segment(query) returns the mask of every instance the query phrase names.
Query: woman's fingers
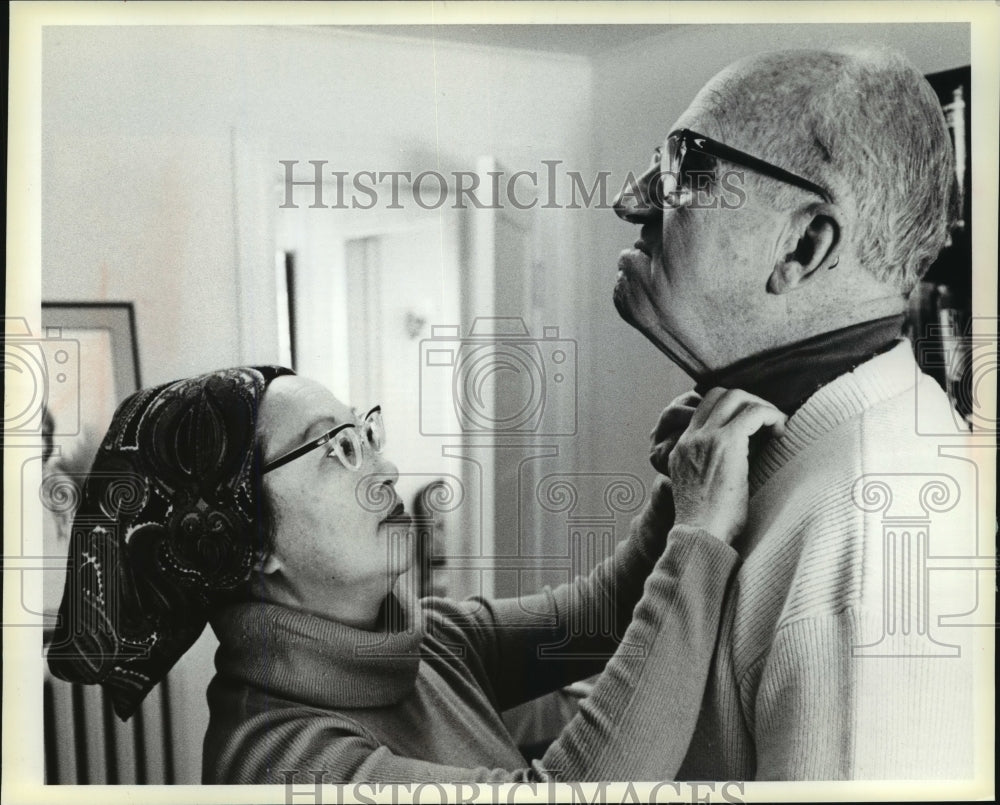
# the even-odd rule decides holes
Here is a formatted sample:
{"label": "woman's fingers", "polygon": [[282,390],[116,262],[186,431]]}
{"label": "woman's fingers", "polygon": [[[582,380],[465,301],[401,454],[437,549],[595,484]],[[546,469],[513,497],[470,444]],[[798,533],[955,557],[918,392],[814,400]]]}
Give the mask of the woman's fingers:
{"label": "woman's fingers", "polygon": [[672,405],[662,411],[656,426],[650,435],[653,442],[661,441],[663,437],[676,430],[682,430],[687,427],[696,409],[696,405],[688,406]]}
{"label": "woman's fingers", "polygon": [[683,430],[670,436],[653,446],[650,452],[649,458],[652,465],[656,471],[664,475],[669,475],[669,458],[671,453],[676,446],[677,442]]}
{"label": "woman's fingers", "polygon": [[650,461],[654,468],[663,475],[667,474],[669,454],[676,444],[678,439],[688,425],[701,399],[695,392],[689,391],[675,398],[661,413],[657,423],[650,435],[651,440]]}
{"label": "woman's fingers", "polygon": [[780,434],[784,429],[786,418],[784,414],[768,402],[740,390],[713,389],[708,392],[691,419],[689,426],[677,440],[669,457],[669,468],[678,523],[699,527],[730,543],[742,529],[747,517],[749,493],[748,471],[749,467],[750,437],[765,428]]}
{"label": "woman's fingers", "polygon": [[761,398],[748,392],[738,389],[725,389],[717,388],[709,391],[693,417],[691,423],[701,427],[721,428],[727,425],[746,408],[753,407],[765,407],[781,414],[772,404]]}
{"label": "woman's fingers", "polygon": [[651,433],[650,463],[661,474],[669,474],[669,459],[683,433],[706,429],[724,431],[728,438],[744,440],[764,428],[769,428],[776,435],[783,433],[786,416],[767,401],[747,392],[737,389],[712,388],[703,399],[693,392],[685,393],[674,400],[662,411],[656,426]]}
{"label": "woman's fingers", "polygon": [[748,438],[764,428],[770,428],[775,436],[780,436],[784,431],[785,423],[787,419],[786,415],[769,403],[748,401],[732,417],[727,424],[729,428],[729,433],[740,438]]}
{"label": "woman's fingers", "polygon": [[721,403],[725,396],[730,390],[716,387],[707,391],[702,400],[697,407],[691,419],[690,427],[702,427],[712,414],[717,405]]}
{"label": "woman's fingers", "polygon": [[650,435],[653,445],[659,442],[672,431],[686,428],[693,414],[701,400],[700,396],[693,391],[689,391],[672,400],[663,410],[660,415],[657,423]]}

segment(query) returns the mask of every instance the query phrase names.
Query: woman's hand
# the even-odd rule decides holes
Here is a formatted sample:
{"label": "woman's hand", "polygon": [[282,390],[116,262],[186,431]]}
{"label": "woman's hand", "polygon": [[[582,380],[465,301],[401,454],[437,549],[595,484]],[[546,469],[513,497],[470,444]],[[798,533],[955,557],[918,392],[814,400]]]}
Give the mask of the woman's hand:
{"label": "woman's hand", "polygon": [[674,398],[662,412],[656,425],[650,434],[651,444],[649,458],[652,465],[659,473],[669,476],[668,459],[678,440],[687,427],[702,397],[692,390]]}
{"label": "woman's hand", "polygon": [[656,425],[650,434],[651,445],[649,457],[651,463],[659,474],[654,480],[649,504],[644,515],[652,522],[657,522],[668,530],[673,525],[675,514],[671,484],[669,478],[668,458],[688,424],[701,398],[696,392],[691,391],[678,396],[663,409]]}
{"label": "woman's hand", "polygon": [[676,516],[675,523],[702,528],[730,545],[746,524],[749,493],[749,438],[765,427],[778,435],[784,431],[786,416],[771,404],[744,391],[715,388],[707,393],[691,417],[689,425],[673,446],[668,459]]}

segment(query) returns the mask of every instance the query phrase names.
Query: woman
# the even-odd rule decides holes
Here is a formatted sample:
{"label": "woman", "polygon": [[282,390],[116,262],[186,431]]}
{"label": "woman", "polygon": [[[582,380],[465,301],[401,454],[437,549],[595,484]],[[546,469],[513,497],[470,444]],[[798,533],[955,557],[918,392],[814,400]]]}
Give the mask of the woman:
{"label": "woman", "polygon": [[[738,560],[734,549],[701,530],[673,525],[673,500],[664,481],[615,553],[586,577],[524,599],[400,602],[391,590],[412,559],[412,539],[395,488],[397,470],[381,453],[385,438],[377,409],[361,418],[320,385],[277,366],[226,370],[137,392],[119,407],[92,468],[76,515],[59,624],[48,659],[53,673],[67,680],[105,685],[119,716],[126,719],[210,622],[221,642],[208,698],[212,717],[205,742],[203,778],[206,782],[284,783],[288,772],[325,770],[325,781],[468,781],[666,779],[677,770],[692,734],[714,645],[724,588]],[[605,668],[592,694],[540,761],[527,765],[500,719],[500,712]],[[582,626],[609,619],[616,628],[596,634]]]}

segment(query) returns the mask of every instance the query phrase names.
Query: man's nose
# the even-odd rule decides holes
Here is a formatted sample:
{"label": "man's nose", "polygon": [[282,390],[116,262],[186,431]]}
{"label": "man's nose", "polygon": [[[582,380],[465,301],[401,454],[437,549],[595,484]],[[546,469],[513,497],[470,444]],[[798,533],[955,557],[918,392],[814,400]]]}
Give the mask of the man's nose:
{"label": "man's nose", "polygon": [[619,218],[629,223],[641,225],[659,217],[663,212],[652,200],[651,186],[659,174],[659,165],[653,165],[637,179],[631,182],[627,182],[613,202],[613,209]]}

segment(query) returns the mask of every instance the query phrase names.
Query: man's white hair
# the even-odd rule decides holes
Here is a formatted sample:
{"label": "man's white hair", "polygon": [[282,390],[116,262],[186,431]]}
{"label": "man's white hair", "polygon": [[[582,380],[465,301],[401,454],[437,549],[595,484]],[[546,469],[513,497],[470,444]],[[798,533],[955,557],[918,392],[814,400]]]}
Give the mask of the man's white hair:
{"label": "man's white hair", "polygon": [[[836,202],[855,212],[852,243],[860,263],[878,279],[894,283],[907,294],[942,250],[959,208],[952,146],[940,104],[930,84],[903,55],[887,49],[866,47],[821,51],[782,51],[760,55],[726,69],[707,89],[705,98],[727,141],[828,188]],[[754,190],[780,208],[802,203],[802,190],[768,179],[749,178]]]}

